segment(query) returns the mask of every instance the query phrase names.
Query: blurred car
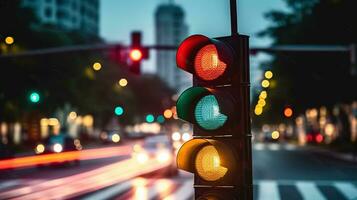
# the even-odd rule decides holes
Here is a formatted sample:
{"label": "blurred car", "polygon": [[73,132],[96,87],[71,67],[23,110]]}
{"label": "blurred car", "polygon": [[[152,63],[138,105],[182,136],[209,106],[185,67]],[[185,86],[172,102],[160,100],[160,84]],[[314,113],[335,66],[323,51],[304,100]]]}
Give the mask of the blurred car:
{"label": "blurred car", "polygon": [[147,137],[144,141],[143,145],[138,145],[138,144],[134,146],[134,152],[133,156],[140,164],[144,164],[150,159],[155,159],[159,162],[161,163],[170,162],[170,164],[167,168],[166,171],[169,176],[173,176],[177,174],[178,170],[176,166],[176,161],[175,157],[176,157],[172,142],[168,136],[166,135],[159,135],[155,136]]}
{"label": "blurred car", "polygon": [[118,143],[122,141],[122,138],[120,132],[116,130],[112,130],[110,131],[105,131],[101,132],[100,136],[100,140],[104,143]]}
{"label": "blurred car", "polygon": [[[74,139],[66,135],[61,134],[59,135],[55,135],[51,136],[46,139],[41,143],[37,144],[35,148],[35,153],[39,155],[50,154],[62,153],[63,152],[78,151],[82,150],[82,146],[79,139]],[[70,162],[71,160],[74,164],[79,165],[79,156],[73,159],[66,161],[59,160],[49,164],[60,164],[58,163],[64,164]],[[43,165],[38,165],[41,166]]]}

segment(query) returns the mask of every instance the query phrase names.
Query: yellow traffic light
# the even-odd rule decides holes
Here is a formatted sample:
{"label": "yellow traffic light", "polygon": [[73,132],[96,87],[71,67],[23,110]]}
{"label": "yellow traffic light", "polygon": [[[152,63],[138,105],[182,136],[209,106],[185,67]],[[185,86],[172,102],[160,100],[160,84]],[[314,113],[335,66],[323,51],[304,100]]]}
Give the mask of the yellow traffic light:
{"label": "yellow traffic light", "polygon": [[216,149],[213,145],[209,145],[202,148],[198,153],[195,160],[195,164],[198,175],[202,178],[207,181],[214,181],[218,180],[224,176],[227,172],[227,168],[221,166],[220,162],[220,158],[218,153]]}

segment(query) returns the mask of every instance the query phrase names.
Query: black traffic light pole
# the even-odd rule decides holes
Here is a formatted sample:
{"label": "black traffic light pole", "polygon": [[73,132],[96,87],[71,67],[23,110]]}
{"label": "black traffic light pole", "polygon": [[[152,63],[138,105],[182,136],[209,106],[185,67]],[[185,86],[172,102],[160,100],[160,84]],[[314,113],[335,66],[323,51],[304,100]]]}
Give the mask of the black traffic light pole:
{"label": "black traffic light pole", "polygon": [[230,0],[230,9],[231,25],[231,35],[234,36],[232,35],[237,35],[238,33],[238,28],[237,11],[237,4],[236,0]]}
{"label": "black traffic light pole", "polygon": [[243,174],[236,174],[235,177],[243,177],[243,183],[241,183],[243,187],[243,191],[237,195],[244,199],[249,200],[253,199],[252,166],[252,153],[251,140],[252,136],[251,132],[250,115],[250,91],[249,48],[249,37],[245,36],[240,36],[238,30],[237,7],[237,0],[230,0],[231,31],[232,36],[237,39],[238,44],[234,44],[241,48],[237,56],[242,58],[238,66],[235,66],[239,74],[235,75],[239,77],[239,85],[233,85],[235,91],[237,91],[237,96],[240,102],[240,110],[243,112],[240,119],[242,128],[239,132],[243,133],[241,140],[243,140],[242,144],[243,148],[236,144],[238,146],[236,148],[238,152],[242,151],[240,155],[243,155],[242,170],[236,171],[239,173],[245,173]]}

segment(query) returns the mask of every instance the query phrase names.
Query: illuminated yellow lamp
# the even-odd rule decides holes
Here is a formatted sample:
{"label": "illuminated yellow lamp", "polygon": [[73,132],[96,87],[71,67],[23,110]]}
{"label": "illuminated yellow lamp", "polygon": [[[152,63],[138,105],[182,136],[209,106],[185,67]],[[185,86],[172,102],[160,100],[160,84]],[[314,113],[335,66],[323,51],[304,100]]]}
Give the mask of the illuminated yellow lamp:
{"label": "illuminated yellow lamp", "polygon": [[258,105],[256,106],[254,111],[255,115],[259,116],[260,115],[263,113],[263,107],[262,107]]}
{"label": "illuminated yellow lamp", "polygon": [[123,78],[122,77],[119,81],[119,85],[122,87],[123,87],[127,86],[128,82],[127,79]]}
{"label": "illuminated yellow lamp", "polygon": [[14,43],[14,38],[10,36],[9,36],[5,38],[5,43],[9,45],[10,45]]}
{"label": "illuminated yellow lamp", "polygon": [[114,143],[118,143],[120,141],[120,137],[119,134],[113,134],[111,138]]}
{"label": "illuminated yellow lamp", "polygon": [[262,91],[259,96],[260,99],[266,99],[267,97],[267,92],[266,91]]}
{"label": "illuminated yellow lamp", "polygon": [[264,99],[260,99],[258,102],[258,106],[260,107],[264,107],[266,105],[266,101]]}
{"label": "illuminated yellow lamp", "polygon": [[271,134],[272,139],[277,140],[279,138],[280,134],[278,131],[273,131]]}
{"label": "illuminated yellow lamp", "polygon": [[95,62],[92,67],[94,67],[92,68],[96,71],[99,71],[102,67],[102,66],[99,62]]}
{"label": "illuminated yellow lamp", "polygon": [[274,76],[273,75],[272,71],[266,71],[265,73],[265,77],[266,79],[270,79]]}
{"label": "illuminated yellow lamp", "polygon": [[173,112],[169,109],[166,109],[164,112],[164,117],[168,119],[172,117],[173,116]]}
{"label": "illuminated yellow lamp", "polygon": [[271,83],[267,80],[263,80],[261,84],[263,88],[268,88],[270,84]]}
{"label": "illuminated yellow lamp", "polygon": [[207,181],[216,181],[223,177],[227,173],[228,169],[222,166],[221,165],[220,157],[217,150],[216,149],[213,145],[208,145],[204,147],[197,153],[195,161],[195,167],[199,176],[203,179]]}

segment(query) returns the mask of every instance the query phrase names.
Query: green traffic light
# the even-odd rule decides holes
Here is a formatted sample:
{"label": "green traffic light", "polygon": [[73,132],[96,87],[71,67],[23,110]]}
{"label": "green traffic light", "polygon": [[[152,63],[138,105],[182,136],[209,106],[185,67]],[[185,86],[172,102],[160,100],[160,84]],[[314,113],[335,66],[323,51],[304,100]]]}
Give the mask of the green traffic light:
{"label": "green traffic light", "polygon": [[155,119],[153,115],[151,114],[150,114],[146,116],[146,122],[150,123],[154,122]]}
{"label": "green traffic light", "polygon": [[115,111],[114,109],[115,115],[119,116],[123,114],[124,113],[124,109],[120,106],[116,106],[118,107],[115,107]]}
{"label": "green traffic light", "polygon": [[40,95],[36,92],[32,92],[29,97],[29,100],[33,103],[38,103],[40,100]]}
{"label": "green traffic light", "polygon": [[198,124],[203,128],[207,130],[214,130],[219,128],[222,127],[227,120],[227,116],[221,113],[220,112],[220,108],[218,103],[214,95],[207,95],[200,99],[197,104],[194,112],[195,118]]}

